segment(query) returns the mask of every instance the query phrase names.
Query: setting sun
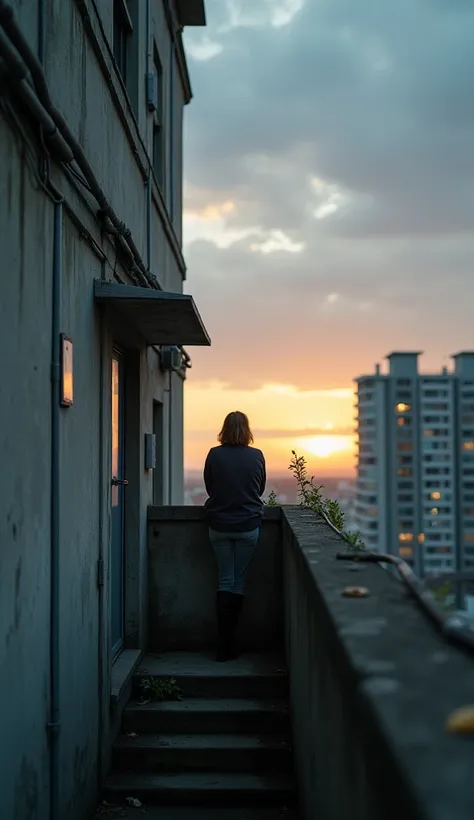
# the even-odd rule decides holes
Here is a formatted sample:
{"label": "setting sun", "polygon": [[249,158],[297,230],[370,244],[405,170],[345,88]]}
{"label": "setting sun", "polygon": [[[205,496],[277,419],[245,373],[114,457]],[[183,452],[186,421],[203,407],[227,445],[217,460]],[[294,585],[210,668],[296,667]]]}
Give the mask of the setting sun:
{"label": "setting sun", "polygon": [[264,451],[269,473],[287,471],[293,448],[306,457],[310,469],[320,472],[323,467],[325,475],[351,475],[354,468],[354,438],[351,428],[351,419],[353,411],[353,392],[351,388],[344,387],[322,390],[301,390],[290,384],[267,384],[252,390],[237,390],[224,383],[216,382],[194,382],[190,380],[187,385],[185,400],[186,470],[201,470],[209,448],[216,444],[217,434],[229,409],[243,409],[249,416],[256,446]]}
{"label": "setting sun", "polygon": [[320,458],[327,458],[338,453],[349,452],[353,450],[353,438],[350,436],[334,435],[319,435],[308,438],[303,438],[299,440],[299,444],[302,449],[307,451]]}

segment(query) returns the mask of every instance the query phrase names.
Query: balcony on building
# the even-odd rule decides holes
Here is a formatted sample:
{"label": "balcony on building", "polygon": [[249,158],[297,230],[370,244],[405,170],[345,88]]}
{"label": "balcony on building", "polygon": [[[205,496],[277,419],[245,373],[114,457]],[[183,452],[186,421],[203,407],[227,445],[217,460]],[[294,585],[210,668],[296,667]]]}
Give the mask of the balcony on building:
{"label": "balcony on building", "polygon": [[[341,538],[313,512],[296,507],[266,508],[258,549],[251,567],[239,635],[244,659],[220,665],[212,661],[216,627],[214,612],[216,569],[202,507],[151,507],[148,512],[148,652],[136,662],[150,674],[178,674],[178,683],[205,674],[207,683],[214,677],[213,686],[235,673],[245,689],[245,675],[266,657],[275,672],[287,671],[295,794],[282,798],[287,809],[303,820],[472,820],[474,813],[474,738],[467,739],[446,731],[447,720],[452,711],[473,702],[474,659],[440,635],[397,576],[377,565],[338,560],[337,554],[345,549]],[[346,597],[343,590],[353,586],[367,588],[366,598]],[[184,657],[186,673],[179,679]]]}

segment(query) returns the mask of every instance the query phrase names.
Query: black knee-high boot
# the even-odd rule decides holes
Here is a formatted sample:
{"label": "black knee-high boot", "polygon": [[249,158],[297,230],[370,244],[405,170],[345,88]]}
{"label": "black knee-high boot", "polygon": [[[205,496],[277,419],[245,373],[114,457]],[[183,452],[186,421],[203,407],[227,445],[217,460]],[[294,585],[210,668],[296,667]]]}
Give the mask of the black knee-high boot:
{"label": "black knee-high boot", "polygon": [[231,609],[231,620],[230,629],[231,641],[234,657],[238,657],[238,650],[236,642],[236,634],[244,600],[244,596],[239,594],[232,594]]}
{"label": "black knee-high boot", "polygon": [[237,607],[241,607],[241,602],[238,602],[234,599],[242,597],[226,591],[219,591],[217,594],[217,644],[216,659],[221,662],[235,659],[237,656],[235,648],[235,634],[238,618]]}

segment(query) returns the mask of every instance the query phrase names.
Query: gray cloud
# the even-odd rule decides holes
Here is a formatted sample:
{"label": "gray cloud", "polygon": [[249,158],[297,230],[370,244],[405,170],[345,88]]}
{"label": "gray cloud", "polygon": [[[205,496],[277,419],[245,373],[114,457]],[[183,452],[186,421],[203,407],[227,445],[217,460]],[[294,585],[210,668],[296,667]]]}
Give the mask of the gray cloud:
{"label": "gray cloud", "polygon": [[[474,4],[465,0],[401,0],[397,3],[374,3],[370,0],[308,0],[289,26],[226,29],[225,4],[219,0],[207,0],[210,39],[222,45],[222,52],[209,61],[192,61],[191,70],[196,97],[187,114],[186,173],[192,189],[189,206],[198,208],[212,201],[234,200],[236,209],[226,217],[229,227],[253,226],[284,230],[293,241],[305,243],[303,254],[250,252],[248,238],[224,250],[199,240],[187,249],[191,286],[212,334],[216,352],[196,354],[201,374],[256,386],[264,377],[309,385],[335,386],[347,381],[392,347],[420,347],[430,352],[427,364],[440,366],[451,350],[472,345],[472,287],[474,199]],[[315,220],[311,211],[323,202],[328,190],[311,189],[312,176],[343,192],[339,210],[325,219]],[[328,294],[337,294],[337,300],[327,303]]]}
{"label": "gray cloud", "polygon": [[[312,172],[372,200],[359,214],[348,214],[317,227],[343,233],[347,224],[348,232],[415,231],[465,230],[471,228],[470,214],[474,209],[473,175],[474,99],[472,84],[474,77],[474,7],[460,3],[434,5],[426,0],[403,0],[396,4],[346,0],[307,1],[303,9],[286,28],[237,29],[218,35],[220,21],[212,22],[219,3],[209,3],[210,34],[221,40],[224,50],[211,61],[192,64],[196,99],[189,113],[187,132],[188,177],[197,185],[234,187],[247,200],[255,198],[264,214],[269,207],[273,225],[285,218],[285,201],[304,203],[304,176]],[[249,167],[249,157],[262,154],[292,161],[293,187],[284,172],[271,178]]]}

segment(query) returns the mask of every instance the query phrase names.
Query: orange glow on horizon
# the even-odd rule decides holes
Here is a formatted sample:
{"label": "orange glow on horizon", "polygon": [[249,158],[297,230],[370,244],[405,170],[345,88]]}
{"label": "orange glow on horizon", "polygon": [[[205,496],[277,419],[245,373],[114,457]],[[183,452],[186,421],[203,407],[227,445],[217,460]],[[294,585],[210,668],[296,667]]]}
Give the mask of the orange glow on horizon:
{"label": "orange glow on horizon", "polygon": [[353,437],[339,435],[330,434],[326,435],[318,435],[305,439],[300,439],[297,444],[302,450],[306,450],[319,458],[330,458],[336,454],[345,452],[352,453],[354,448],[354,442]]}
{"label": "orange glow on horizon", "polygon": [[255,445],[264,451],[268,473],[281,473],[287,471],[293,449],[306,458],[309,470],[316,475],[347,477],[354,474],[356,437],[352,432],[353,392],[350,388],[304,391],[290,385],[265,385],[255,390],[236,390],[220,383],[190,383],[185,386],[185,470],[198,471],[202,469],[208,450],[217,444],[217,434],[228,411],[240,409],[247,413],[255,436]]}

